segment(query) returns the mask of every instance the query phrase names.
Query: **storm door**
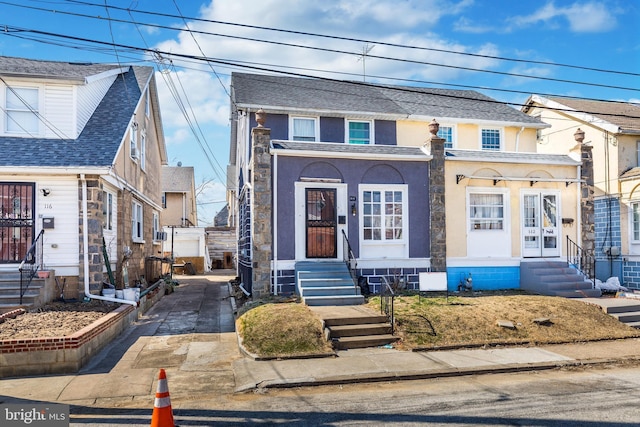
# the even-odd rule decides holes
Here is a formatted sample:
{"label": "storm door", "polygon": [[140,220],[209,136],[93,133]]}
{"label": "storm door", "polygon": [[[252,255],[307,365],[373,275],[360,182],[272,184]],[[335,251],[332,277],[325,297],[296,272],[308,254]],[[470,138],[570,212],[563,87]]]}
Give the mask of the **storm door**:
{"label": "storm door", "polygon": [[33,217],[35,204],[34,191],[34,183],[0,183],[0,263],[17,263],[22,261],[32,243],[34,232],[35,222]]}
{"label": "storm door", "polygon": [[306,258],[337,258],[337,226],[336,197],[336,188],[307,188],[305,192],[305,201],[306,211],[305,215],[306,233]]}
{"label": "storm door", "polygon": [[522,214],[523,257],[551,257],[560,256],[559,228],[558,224],[559,218],[559,202],[560,198],[558,194],[541,192],[537,193],[532,193],[528,192],[522,195]]}

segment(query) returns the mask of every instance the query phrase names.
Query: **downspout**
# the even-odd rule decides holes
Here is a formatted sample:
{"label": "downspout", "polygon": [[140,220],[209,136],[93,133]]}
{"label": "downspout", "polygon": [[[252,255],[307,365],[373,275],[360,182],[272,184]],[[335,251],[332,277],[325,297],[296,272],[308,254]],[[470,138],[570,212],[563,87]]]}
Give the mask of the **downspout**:
{"label": "downspout", "polygon": [[91,294],[89,287],[89,260],[88,249],[89,245],[88,240],[88,215],[87,210],[88,206],[87,201],[87,187],[85,175],[81,173],[80,177],[82,182],[82,206],[83,214],[82,218],[83,230],[83,262],[84,284],[84,290],[86,298],[113,302],[130,304],[137,308],[138,303],[136,301],[114,298]]}
{"label": "downspout", "polygon": [[273,233],[274,237],[273,248],[274,251],[273,256],[273,276],[274,294],[278,296],[278,266],[277,268],[278,260],[278,193],[277,189],[278,181],[278,160],[277,151],[273,153],[274,164],[273,171],[273,214],[272,218],[273,224]]}
{"label": "downspout", "polygon": [[516,140],[515,151],[518,152],[519,152],[519,142],[521,133],[524,131],[525,127],[523,125],[520,130],[517,132],[516,136]]}

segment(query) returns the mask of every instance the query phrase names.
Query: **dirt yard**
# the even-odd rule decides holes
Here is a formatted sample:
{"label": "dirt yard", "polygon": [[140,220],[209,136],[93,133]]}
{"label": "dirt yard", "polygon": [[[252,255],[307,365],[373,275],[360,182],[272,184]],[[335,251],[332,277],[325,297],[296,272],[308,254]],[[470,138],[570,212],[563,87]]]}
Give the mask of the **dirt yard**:
{"label": "dirt yard", "polygon": [[103,316],[117,308],[119,304],[93,300],[89,302],[55,302],[47,304],[36,311],[19,315],[13,319],[7,318],[0,325],[0,340],[15,339],[42,338],[69,336],[87,326]]}

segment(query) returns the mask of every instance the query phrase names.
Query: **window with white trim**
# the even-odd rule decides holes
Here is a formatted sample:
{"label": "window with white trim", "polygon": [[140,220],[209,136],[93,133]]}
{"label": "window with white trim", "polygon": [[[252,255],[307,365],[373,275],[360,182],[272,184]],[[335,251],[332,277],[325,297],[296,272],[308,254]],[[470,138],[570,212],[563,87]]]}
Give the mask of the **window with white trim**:
{"label": "window with white trim", "polygon": [[637,160],[637,166],[640,167],[640,141],[638,141],[636,142]]}
{"label": "window with white trim", "polygon": [[113,194],[104,190],[103,195],[103,212],[104,224],[103,228],[106,230],[113,230]]}
{"label": "window with white trim", "polygon": [[363,238],[366,241],[393,242],[404,240],[405,236],[404,231],[405,225],[406,193],[406,189],[402,188],[390,189],[364,189],[361,193],[361,204],[363,224]]}
{"label": "window with white trim", "polygon": [[150,115],[150,93],[148,88],[147,88],[145,96],[145,116],[147,119]]}
{"label": "window with white trim", "polygon": [[454,127],[452,126],[445,126],[441,125],[439,128],[437,135],[439,137],[445,139],[444,147],[447,148],[453,148],[454,136]]}
{"label": "window with white trim", "polygon": [[372,138],[372,123],[369,121],[365,121],[347,120],[347,136],[346,141],[350,144],[356,144],[365,145],[373,143]]}
{"label": "window with white trim", "polygon": [[8,133],[37,135],[39,132],[39,119],[38,115],[39,107],[39,92],[38,88],[28,87],[6,87],[5,98],[5,111],[6,115],[5,130]]}
{"label": "window with white trim", "polygon": [[143,171],[146,170],[146,132],[143,130],[140,135],[139,141],[139,145],[140,167]]}
{"label": "window with white trim", "polygon": [[130,129],[130,157],[136,161],[139,157],[137,131],[137,123],[133,123]]}
{"label": "window with white trim", "polygon": [[298,117],[292,117],[290,125],[291,127],[290,132],[291,138],[289,139],[296,141],[307,141],[311,142],[319,140],[319,135],[318,122],[316,118]]}
{"label": "window with white trim", "polygon": [[153,213],[153,227],[152,231],[153,241],[156,242],[160,240],[158,237],[159,237],[159,232],[161,231],[159,221],[159,213],[155,211]]}
{"label": "window with white trim", "polygon": [[486,150],[499,151],[502,147],[502,134],[501,129],[497,128],[482,128],[481,131],[481,149]]}
{"label": "window with white trim", "polygon": [[133,201],[132,204],[132,238],[134,242],[143,242],[143,207],[140,203]]}
{"label": "window with white trim", "polygon": [[631,216],[632,239],[635,243],[640,242],[640,202],[632,202],[631,204],[632,218]]}
{"label": "window with white trim", "polygon": [[478,230],[504,230],[505,195],[501,193],[469,193],[469,222],[471,231]]}

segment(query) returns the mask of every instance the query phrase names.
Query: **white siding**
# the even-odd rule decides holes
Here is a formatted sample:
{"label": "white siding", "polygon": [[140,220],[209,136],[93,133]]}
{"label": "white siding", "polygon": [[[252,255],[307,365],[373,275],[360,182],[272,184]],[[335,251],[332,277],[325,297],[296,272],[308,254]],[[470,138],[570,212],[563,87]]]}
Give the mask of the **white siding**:
{"label": "white siding", "polygon": [[50,138],[74,139],[77,137],[74,126],[74,113],[73,86],[51,85],[45,85],[44,90],[44,109],[43,114],[45,119],[41,126],[44,127],[45,137]]}
{"label": "white siding", "polygon": [[[79,231],[78,182],[75,177],[50,177],[36,183],[36,215],[37,221],[36,230],[37,234],[42,228],[42,217],[50,217],[54,219],[54,228],[45,230],[43,237],[43,260],[46,268],[56,269],[56,275],[79,275]],[[45,198],[41,191],[43,187],[51,190],[50,194]]]}
{"label": "white siding", "polygon": [[77,134],[79,135],[95,110],[115,80],[117,76],[113,75],[78,87],[77,94]]}

